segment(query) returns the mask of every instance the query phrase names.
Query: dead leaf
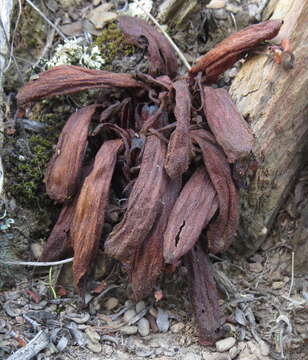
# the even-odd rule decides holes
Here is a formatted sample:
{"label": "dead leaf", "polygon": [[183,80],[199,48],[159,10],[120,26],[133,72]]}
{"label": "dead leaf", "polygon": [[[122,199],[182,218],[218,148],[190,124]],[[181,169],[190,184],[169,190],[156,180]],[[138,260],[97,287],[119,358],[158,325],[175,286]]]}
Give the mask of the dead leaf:
{"label": "dead leaf", "polygon": [[186,183],[179,196],[171,212],[166,230],[164,234],[164,256],[166,263],[175,263],[193,247],[197,241],[203,229],[209,222],[217,210],[218,204],[216,192],[206,171],[204,166],[200,166]]}
{"label": "dead leaf", "polygon": [[207,122],[218,143],[223,149],[230,163],[234,162],[242,157],[246,156],[252,149],[254,142],[254,138],[251,130],[249,126],[237,109],[230,96],[224,88],[215,89],[210,87],[204,87],[204,112],[206,116]]}
{"label": "dead leaf", "polygon": [[97,251],[104,221],[105,210],[108,202],[109,196],[110,185],[117,158],[118,152],[123,145],[122,140],[109,140],[104,143],[96,155],[92,171],[86,178],[84,182],[78,199],[74,216],[71,228],[71,236],[74,252],[73,271],[75,286],[82,293],[85,286],[85,276],[91,267]]}
{"label": "dead leaf", "polygon": [[221,327],[222,323],[222,316],[219,304],[219,297],[214,278],[211,264],[207,254],[202,249],[198,243],[185,257],[189,273],[189,283],[191,290],[191,294],[194,307],[195,316],[198,328],[199,343],[202,345],[213,345],[222,335]]}
{"label": "dead leaf", "polygon": [[115,226],[105,243],[105,252],[110,256],[126,264],[132,264],[135,252],[149,234],[161,207],[161,198],[163,194],[164,184],[168,179],[163,167],[166,151],[166,145],[158,138],[154,135],[147,137],[143,155],[139,174],[130,195],[126,212],[123,219],[119,224]]}
{"label": "dead leaf", "polygon": [[19,106],[22,106],[30,102],[39,100],[51,96],[71,94],[84,90],[96,88],[107,88],[111,87],[130,88],[140,88],[143,84],[133,79],[132,75],[126,74],[116,73],[100,70],[87,69],[82,67],[69,65],[60,65],[39,74],[38,79],[29,81],[19,91],[17,95],[17,101]]}
{"label": "dead leaf", "polygon": [[59,202],[63,202],[70,199],[75,194],[81,179],[82,165],[87,145],[87,140],[90,123],[97,107],[96,105],[90,105],[79,110],[70,116],[63,129],[60,135],[54,154],[49,163],[45,174],[44,181],[46,185],[46,192],[48,193],[49,197]]}
{"label": "dead leaf", "polygon": [[170,178],[175,178],[182,175],[188,169],[190,161],[190,145],[189,129],[191,117],[191,102],[188,84],[185,80],[178,80],[173,85],[176,92],[175,101],[176,103],[174,112],[176,119],[176,127],[171,136],[168,145],[168,149],[165,164],[166,171]]}
{"label": "dead leaf", "polygon": [[213,136],[204,129],[191,131],[191,135],[193,139],[201,148],[204,163],[210,177],[213,185],[217,193],[219,205],[219,212],[217,217],[209,226],[207,231],[208,243],[209,252],[218,253],[224,251],[231,245],[234,236],[237,229],[239,218],[239,199],[237,191],[232,179],[229,165],[223,152],[219,147],[215,145]]}
{"label": "dead leaf", "polygon": [[230,67],[247,52],[263,42],[263,41],[271,39],[277,35],[283,22],[280,20],[269,20],[257,24],[251,25],[237,32],[232,34],[221,42],[199,59],[195,65],[190,69],[190,74],[194,76],[201,72],[205,75],[206,82],[210,83],[215,82],[220,74]]}
{"label": "dead leaf", "polygon": [[[151,75],[155,76],[162,75],[167,75],[172,78],[176,76],[178,68],[177,61],[174,51],[167,39],[153,27],[141,19],[128,16],[121,16],[119,19],[119,26],[126,36],[127,36],[128,40],[137,46],[143,48],[147,47],[149,54],[150,67],[149,71]],[[147,43],[142,39],[146,37]]]}

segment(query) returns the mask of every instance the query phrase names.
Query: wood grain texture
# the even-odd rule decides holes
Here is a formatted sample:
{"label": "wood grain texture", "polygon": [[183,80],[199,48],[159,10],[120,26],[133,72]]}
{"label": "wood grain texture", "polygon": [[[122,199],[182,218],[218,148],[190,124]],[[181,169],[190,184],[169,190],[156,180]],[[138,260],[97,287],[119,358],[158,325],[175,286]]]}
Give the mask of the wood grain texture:
{"label": "wood grain texture", "polygon": [[[308,33],[308,0],[296,0],[292,2],[281,0],[276,3],[272,19],[283,18],[284,22],[277,43],[286,37],[290,38],[295,59],[295,64],[293,69],[286,71],[282,67],[270,61],[267,57],[262,55],[254,56],[245,63],[232,84],[230,91],[232,97],[240,111],[250,124],[256,138],[256,143],[253,149],[253,154],[259,164],[255,172],[245,179],[248,183],[248,189],[241,189],[241,224],[237,244],[238,248],[246,253],[252,253],[261,245],[268,234],[276,215],[284,201],[302,163],[303,151],[308,139],[308,108],[307,104],[308,84],[308,45],[307,41]],[[249,168],[249,163],[244,165]]]}

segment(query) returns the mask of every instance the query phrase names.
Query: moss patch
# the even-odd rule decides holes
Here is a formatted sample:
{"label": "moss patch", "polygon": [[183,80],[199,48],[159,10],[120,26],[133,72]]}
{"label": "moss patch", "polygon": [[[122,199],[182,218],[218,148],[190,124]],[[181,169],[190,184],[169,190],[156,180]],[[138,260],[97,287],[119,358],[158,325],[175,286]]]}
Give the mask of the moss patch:
{"label": "moss patch", "polygon": [[66,120],[73,111],[70,105],[65,105],[65,99],[58,99],[50,100],[36,104],[33,108],[29,118],[43,123],[46,126],[38,133],[31,132],[18,127],[14,135],[6,136],[4,150],[5,184],[6,193],[16,199],[18,205],[35,211],[43,226],[48,228],[58,214],[58,206],[55,206],[52,200],[47,196],[43,182],[44,174],[48,163],[52,155],[54,146]]}
{"label": "moss patch", "polygon": [[133,45],[128,43],[124,36],[122,32],[118,27],[116,23],[109,23],[106,27],[102,32],[96,39],[94,43],[98,46],[102,56],[106,62],[106,69],[112,70],[111,64],[114,59],[119,58],[126,56],[132,55],[136,51],[136,47]]}

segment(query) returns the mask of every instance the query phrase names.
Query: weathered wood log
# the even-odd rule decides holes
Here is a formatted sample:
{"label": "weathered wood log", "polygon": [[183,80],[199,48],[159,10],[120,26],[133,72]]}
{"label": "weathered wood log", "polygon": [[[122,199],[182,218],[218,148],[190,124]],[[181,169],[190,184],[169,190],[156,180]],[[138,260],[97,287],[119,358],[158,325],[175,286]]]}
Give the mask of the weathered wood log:
{"label": "weathered wood log", "polygon": [[251,126],[256,138],[256,143],[252,151],[256,162],[247,161],[239,165],[241,169],[248,168],[248,174],[244,175],[248,185],[241,189],[241,224],[237,241],[235,245],[242,253],[250,254],[260,247],[268,234],[277,213],[286,198],[291,187],[302,164],[303,151],[308,142],[308,108],[307,104],[308,84],[308,45],[307,41],[308,33],[308,0],[276,0],[268,5],[274,7],[272,19],[283,19],[284,23],[277,37],[273,39],[278,45],[282,39],[289,38],[295,58],[294,68],[287,71],[262,54],[253,56],[245,63],[236,77],[231,87],[230,92],[239,109]]}

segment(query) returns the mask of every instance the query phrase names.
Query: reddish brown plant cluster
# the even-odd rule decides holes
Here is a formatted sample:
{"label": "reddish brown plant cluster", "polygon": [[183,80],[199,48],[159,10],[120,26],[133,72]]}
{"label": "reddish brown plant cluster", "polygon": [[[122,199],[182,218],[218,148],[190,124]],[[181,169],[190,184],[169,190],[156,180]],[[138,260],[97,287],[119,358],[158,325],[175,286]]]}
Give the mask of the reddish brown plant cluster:
{"label": "reddish brown plant cluster", "polygon": [[[201,58],[186,76],[177,78],[177,61],[172,49],[164,37],[144,21],[126,16],[120,18],[119,23],[128,40],[141,47],[147,47],[149,56],[149,74],[119,74],[70,66],[59,66],[39,75],[38,79],[31,81],[20,90],[17,97],[20,107],[48,96],[68,94],[91,88],[119,88],[116,94],[103,92],[104,97],[96,99],[93,104],[77,111],[69,118],[62,132],[45,176],[46,191],[53,200],[63,204],[63,209],[49,237],[43,253],[43,260],[56,260],[72,253],[74,257],[73,270],[75,285],[80,293],[84,293],[91,268],[100,247],[110,256],[124,264],[129,273],[135,299],[143,298],[151,293],[166,264],[178,265],[183,257],[189,269],[191,290],[200,332],[200,343],[210,344],[220,336],[221,318],[216,287],[207,253],[218,253],[228,249],[236,232],[239,216],[239,197],[231,175],[230,165],[251,151],[254,139],[249,127],[236,108],[225,89],[216,89],[209,86],[223,71],[255,46],[277,34],[282,21],[269,21],[249,27],[232,35]],[[115,218],[111,232],[102,232],[106,217]]]}

